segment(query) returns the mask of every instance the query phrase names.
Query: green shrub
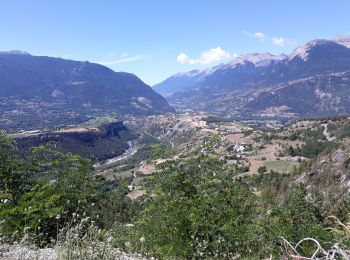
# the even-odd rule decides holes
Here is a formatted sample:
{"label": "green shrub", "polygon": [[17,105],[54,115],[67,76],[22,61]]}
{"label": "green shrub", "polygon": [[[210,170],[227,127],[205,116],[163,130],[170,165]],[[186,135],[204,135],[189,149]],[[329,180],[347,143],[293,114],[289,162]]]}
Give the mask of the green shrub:
{"label": "green shrub", "polygon": [[260,166],[257,171],[260,175],[261,174],[267,172],[267,167],[265,166]]}
{"label": "green shrub", "polygon": [[136,246],[140,237],[145,237],[145,246],[159,258],[167,258],[216,257],[222,258],[226,254],[239,254],[248,255],[255,247],[255,239],[251,237],[251,231],[253,220],[257,210],[254,195],[243,187],[222,176],[222,163],[217,159],[202,157],[191,161],[182,166],[178,162],[174,162],[163,169],[155,191],[156,197],[147,201],[147,207],[143,210],[135,223],[134,243]]}

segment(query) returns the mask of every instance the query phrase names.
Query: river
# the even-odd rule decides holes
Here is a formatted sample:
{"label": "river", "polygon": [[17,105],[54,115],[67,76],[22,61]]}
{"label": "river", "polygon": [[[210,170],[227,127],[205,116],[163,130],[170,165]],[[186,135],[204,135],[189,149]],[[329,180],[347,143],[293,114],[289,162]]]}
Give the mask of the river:
{"label": "river", "polygon": [[128,148],[123,154],[113,158],[101,161],[94,164],[93,165],[94,168],[97,168],[101,166],[107,166],[111,164],[126,158],[133,155],[137,152],[137,149],[133,147],[132,142],[130,141],[128,141]]}

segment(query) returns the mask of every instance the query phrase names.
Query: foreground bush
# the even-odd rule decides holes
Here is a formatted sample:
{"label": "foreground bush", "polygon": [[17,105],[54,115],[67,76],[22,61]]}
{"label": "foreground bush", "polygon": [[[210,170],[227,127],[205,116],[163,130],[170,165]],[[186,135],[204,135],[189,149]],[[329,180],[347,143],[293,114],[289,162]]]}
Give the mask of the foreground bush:
{"label": "foreground bush", "polygon": [[0,221],[4,222],[1,233],[8,242],[18,241],[26,234],[31,234],[32,243],[43,246],[57,239],[57,235],[61,229],[71,223],[73,214],[80,216],[100,217],[95,220],[101,228],[110,228],[116,221],[125,222],[129,221],[132,211],[137,208],[126,201],[125,196],[127,192],[126,185],[111,186],[114,190],[107,188],[103,179],[93,175],[93,170],[90,162],[76,155],[58,152],[51,146],[33,148],[30,153],[24,154],[19,153],[13,140],[7,137],[4,133],[0,133]]}
{"label": "foreground bush", "polygon": [[[279,236],[288,241],[295,242],[311,236],[327,251],[340,235],[325,230],[325,220],[320,211],[309,198],[303,186],[292,186],[285,188],[284,181],[290,182],[292,177],[271,173],[271,178],[267,177],[268,173],[261,173],[261,178],[236,178],[237,170],[229,166],[215,154],[215,142],[221,138],[217,137],[205,143],[201,152],[196,152],[182,160],[169,160],[159,165],[159,173],[148,182],[148,196],[139,202],[131,202],[126,197],[128,191],[125,183],[121,182],[114,185],[106,184],[102,177],[94,176],[90,163],[76,155],[57,152],[51,147],[40,147],[24,155],[19,154],[14,142],[2,134],[0,138],[0,224],[0,233],[1,245],[7,245],[14,250],[22,248],[38,252],[37,248],[48,247],[58,259],[126,259],[133,253],[161,259],[171,259],[210,258],[225,259],[236,258],[257,259],[269,256],[281,257]],[[313,245],[304,244],[302,249],[305,256],[313,253]],[[285,194],[280,196],[282,190]]]}

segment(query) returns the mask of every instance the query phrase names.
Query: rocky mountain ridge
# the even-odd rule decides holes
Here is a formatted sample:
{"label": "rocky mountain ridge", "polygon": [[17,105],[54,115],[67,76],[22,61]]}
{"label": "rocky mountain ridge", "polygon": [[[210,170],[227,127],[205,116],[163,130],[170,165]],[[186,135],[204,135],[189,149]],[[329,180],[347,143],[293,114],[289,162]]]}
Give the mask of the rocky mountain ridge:
{"label": "rocky mountain ridge", "polygon": [[237,57],[228,63],[219,66],[197,84],[186,88],[184,82],[181,90],[166,98],[174,107],[181,111],[203,111],[229,117],[269,119],[274,118],[281,119],[326,116],[350,113],[350,106],[349,102],[350,90],[349,86],[350,82],[349,74],[350,70],[350,50],[347,46],[350,38],[342,37],[335,40],[314,40],[298,47],[289,55],[273,55],[268,53],[244,55]]}
{"label": "rocky mountain ridge", "polygon": [[0,128],[9,130],[18,129],[33,129],[80,123],[85,121],[92,116],[107,115],[114,115],[120,118],[126,115],[145,115],[160,114],[173,111],[165,99],[154,91],[134,74],[122,72],[116,72],[104,66],[94,63],[68,60],[43,56],[34,56],[21,51],[0,52]]}

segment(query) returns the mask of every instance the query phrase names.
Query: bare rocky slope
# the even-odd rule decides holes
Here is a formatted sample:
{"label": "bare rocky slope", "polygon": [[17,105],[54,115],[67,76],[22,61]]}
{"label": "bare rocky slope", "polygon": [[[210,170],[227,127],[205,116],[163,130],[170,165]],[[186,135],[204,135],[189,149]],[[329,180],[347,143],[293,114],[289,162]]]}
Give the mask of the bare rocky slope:
{"label": "bare rocky slope", "polygon": [[302,183],[310,194],[313,194],[313,200],[317,203],[322,204],[322,208],[327,212],[334,212],[345,205],[349,199],[350,191],[350,150],[348,143],[329,153],[320,156],[311,164],[310,168],[304,170],[301,175],[297,178],[296,182]]}

